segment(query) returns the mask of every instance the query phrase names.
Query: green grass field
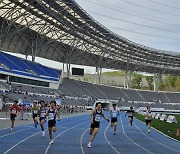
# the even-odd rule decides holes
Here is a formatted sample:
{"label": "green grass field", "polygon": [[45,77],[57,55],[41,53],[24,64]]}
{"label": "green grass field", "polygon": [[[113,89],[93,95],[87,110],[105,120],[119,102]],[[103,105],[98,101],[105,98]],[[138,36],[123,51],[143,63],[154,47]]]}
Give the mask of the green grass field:
{"label": "green grass field", "polygon": [[[176,135],[176,129],[179,128],[180,130],[180,115],[173,115],[175,116],[178,123],[169,123],[159,120],[153,118],[152,121],[152,126],[163,133],[171,137],[180,141],[180,135],[178,138]],[[144,122],[145,122],[144,118],[145,118],[144,116],[139,114],[135,114],[135,117],[140,120]]]}

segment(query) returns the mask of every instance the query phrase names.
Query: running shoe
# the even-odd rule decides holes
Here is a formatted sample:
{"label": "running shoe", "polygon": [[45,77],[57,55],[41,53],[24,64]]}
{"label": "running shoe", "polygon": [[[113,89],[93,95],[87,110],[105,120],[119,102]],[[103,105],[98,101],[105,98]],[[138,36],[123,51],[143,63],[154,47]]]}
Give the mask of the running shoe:
{"label": "running shoe", "polygon": [[91,145],[89,144],[86,146],[89,148],[91,148]]}
{"label": "running shoe", "polygon": [[45,131],[42,131],[42,136],[45,136]]}
{"label": "running shoe", "polygon": [[12,133],[12,130],[9,130],[9,133]]}

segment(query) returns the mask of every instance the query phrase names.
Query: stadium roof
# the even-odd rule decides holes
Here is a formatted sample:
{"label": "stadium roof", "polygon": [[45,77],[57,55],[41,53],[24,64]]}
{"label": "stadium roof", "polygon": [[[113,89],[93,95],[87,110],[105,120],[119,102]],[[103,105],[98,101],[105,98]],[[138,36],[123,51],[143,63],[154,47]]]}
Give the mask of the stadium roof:
{"label": "stadium roof", "polygon": [[120,69],[128,71],[136,71],[152,73],[169,74],[180,75],[180,54],[176,53],[153,49],[133,42],[122,37],[112,32],[96,21],[90,16],[73,0],[18,0],[4,0],[0,2],[0,49],[6,51],[19,53],[27,55],[32,55],[34,60],[35,56],[36,56],[61,62],[75,64],[114,69]]}

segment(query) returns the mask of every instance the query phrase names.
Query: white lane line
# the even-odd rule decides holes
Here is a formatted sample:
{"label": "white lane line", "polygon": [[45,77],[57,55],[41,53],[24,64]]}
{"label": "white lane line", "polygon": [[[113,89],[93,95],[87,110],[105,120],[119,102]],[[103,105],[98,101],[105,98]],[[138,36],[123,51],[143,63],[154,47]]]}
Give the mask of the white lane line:
{"label": "white lane line", "polygon": [[84,135],[89,129],[89,128],[85,130],[82,134],[80,140],[80,145],[82,153],[83,154],[85,154],[82,144],[82,140]]}
{"label": "white lane line", "polygon": [[41,132],[38,132],[24,139],[16,144],[5,152],[3,153],[6,154],[12,150],[14,148],[23,142],[36,135]]}
{"label": "white lane line", "polygon": [[6,134],[2,136],[0,136],[0,138],[1,138],[11,135],[15,134],[19,132],[21,132],[25,130],[27,130],[33,128],[33,127],[29,128],[28,128],[17,131],[7,134]]}
{"label": "white lane line", "polygon": [[[84,122],[83,122],[79,124],[69,128],[57,135],[53,140],[53,141],[57,139],[55,138],[57,138],[64,133],[72,129],[85,123],[87,123],[87,121],[86,121]],[[48,145],[47,150],[46,148],[45,154],[47,154],[49,149],[51,145]]]}
{"label": "white lane line", "polygon": [[104,132],[104,136],[107,142],[116,153],[120,154],[119,150],[118,152],[117,149],[114,148],[107,138],[106,135],[107,130],[110,124],[111,123],[109,123]]}
{"label": "white lane line", "polygon": [[[85,154],[84,149],[83,151],[82,140],[84,135],[90,128],[86,129],[82,134],[80,139],[80,143],[82,154]],[[102,121],[104,119],[99,120]]]}
{"label": "white lane line", "polygon": [[[172,140],[180,143],[180,141],[169,136],[160,131],[153,127],[150,128],[153,129],[162,135]],[[135,118],[136,120],[144,124],[145,124],[145,122],[138,120],[140,119]]]}
{"label": "white lane line", "polygon": [[134,124],[139,131],[145,136],[151,140],[169,149],[176,152],[180,153],[180,151],[174,149],[168,146],[163,144],[148,136],[143,132],[142,131],[135,123]]}
{"label": "white lane line", "polygon": [[[41,132],[41,131],[38,132],[22,140],[13,146],[4,153],[5,154],[6,154],[20,144],[34,136]],[[67,124],[75,122],[75,121],[73,121],[60,125],[62,126],[67,125]],[[76,121],[79,121],[86,118],[81,118],[83,119],[77,120]],[[44,130],[46,131],[49,129]]]}
{"label": "white lane line", "polygon": [[127,135],[124,130],[124,126],[120,115],[120,118],[122,125],[123,132],[127,139],[129,140],[142,149],[147,152],[151,154],[153,154],[153,153],[143,147],[134,141],[129,137]]}
{"label": "white lane line", "polygon": [[9,129],[11,127],[8,127],[0,129],[0,132],[2,130]]}

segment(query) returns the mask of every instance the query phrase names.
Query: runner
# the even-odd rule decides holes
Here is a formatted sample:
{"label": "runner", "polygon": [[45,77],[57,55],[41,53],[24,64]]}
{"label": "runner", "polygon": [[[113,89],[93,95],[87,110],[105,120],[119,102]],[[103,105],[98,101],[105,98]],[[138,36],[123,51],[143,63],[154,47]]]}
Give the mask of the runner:
{"label": "runner", "polygon": [[128,110],[125,115],[125,118],[127,114],[128,115],[129,121],[129,125],[132,126],[133,118],[134,111],[132,106],[131,108],[130,106],[130,110]]}
{"label": "runner", "polygon": [[44,125],[44,124],[46,121],[46,110],[47,110],[45,106],[45,102],[44,101],[40,101],[41,106],[40,106],[38,111],[39,115],[39,119],[42,132],[42,136],[45,136]]}
{"label": "runner", "polygon": [[38,109],[37,102],[34,102],[33,105],[32,109],[31,107],[33,119],[34,120],[35,128],[37,128],[38,122],[37,115],[38,117]]}
{"label": "runner", "polygon": [[52,130],[54,133],[56,130],[56,114],[58,117],[58,121],[60,121],[60,115],[56,108],[56,102],[55,101],[51,101],[50,103],[50,107],[46,112],[47,117],[48,115],[48,128],[50,140],[50,143],[48,144],[53,144],[52,134]]}
{"label": "runner", "polygon": [[150,133],[151,124],[152,120],[151,115],[152,117],[150,108],[151,107],[147,106],[147,110],[145,114],[145,118],[146,126],[148,126],[148,133]]}
{"label": "runner", "polygon": [[15,119],[19,110],[19,108],[17,104],[19,103],[17,102],[19,101],[15,100],[13,105],[11,106],[9,111],[10,113],[11,127],[9,131],[10,134],[12,131],[13,131]]}
{"label": "runner", "polygon": [[114,127],[114,135],[116,135],[117,123],[117,118],[120,113],[116,106],[116,104],[111,105],[114,107],[110,110],[111,118],[111,127]]}
{"label": "runner", "polygon": [[91,144],[96,136],[97,132],[98,133],[100,122],[101,116],[106,120],[109,122],[109,118],[108,120],[104,115],[102,108],[101,102],[98,102],[96,105],[96,109],[92,111],[91,115],[90,116],[91,125],[90,128],[90,135],[92,135],[90,139],[90,141],[87,146],[89,148],[91,148]]}

